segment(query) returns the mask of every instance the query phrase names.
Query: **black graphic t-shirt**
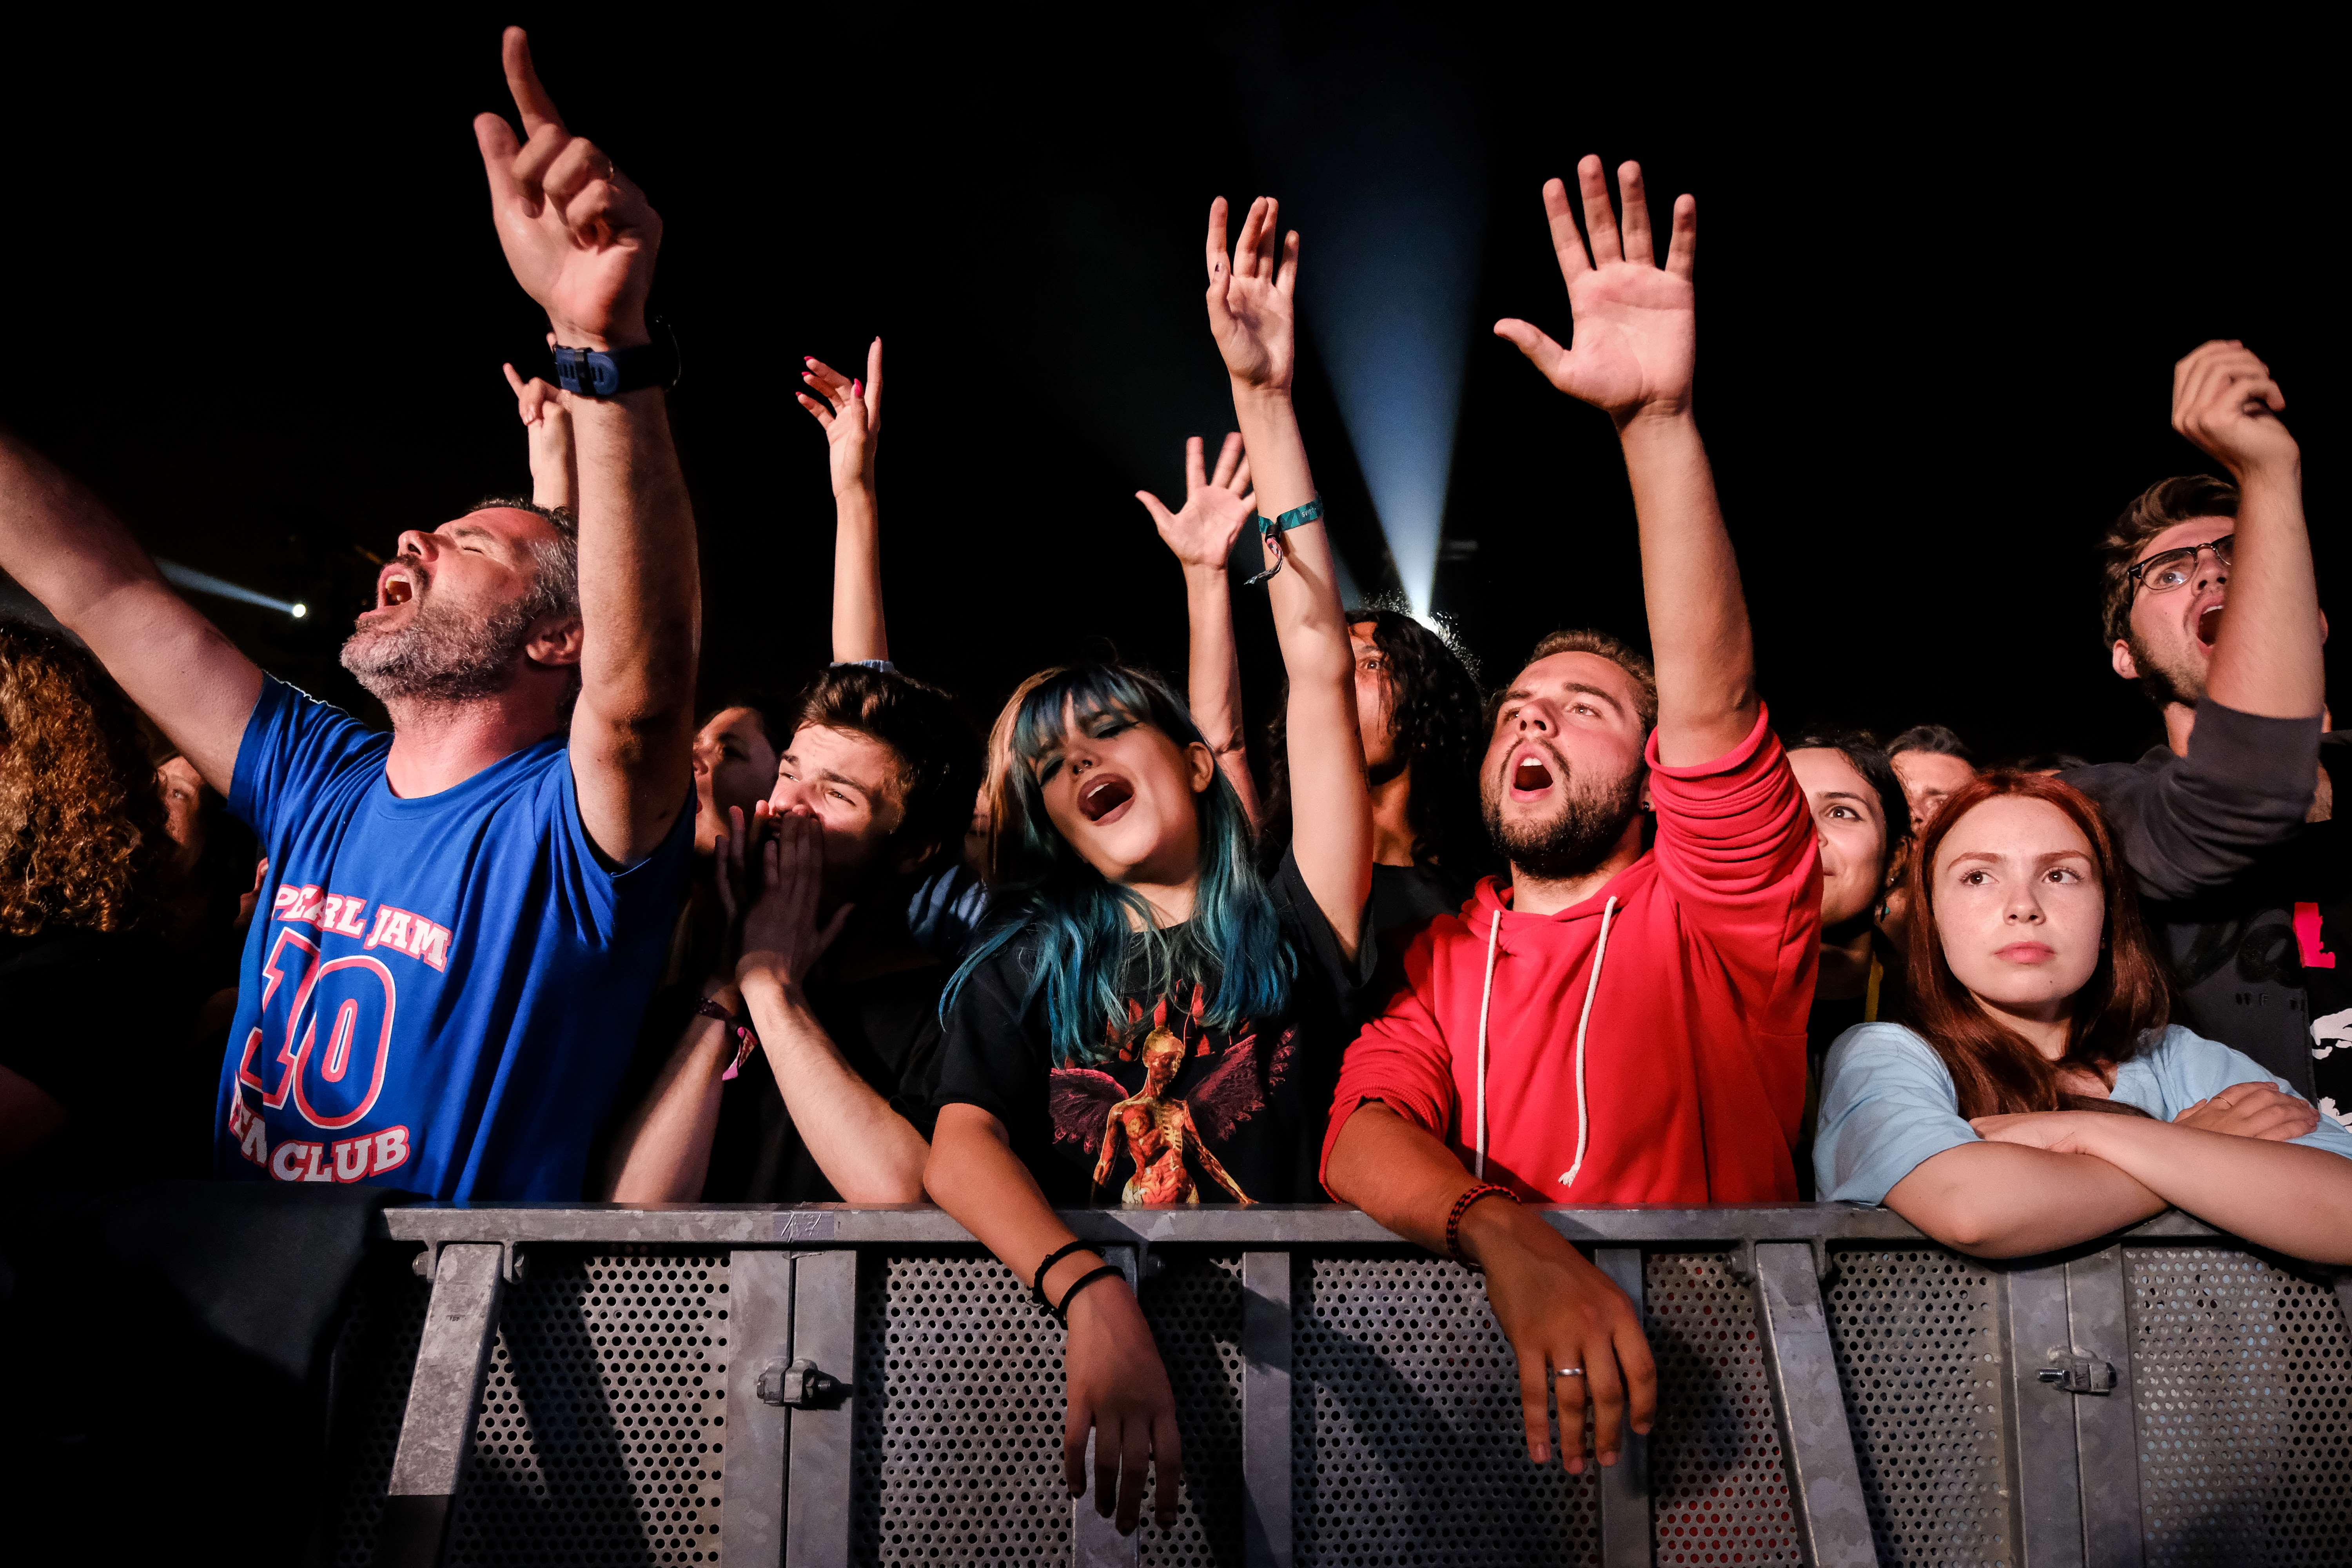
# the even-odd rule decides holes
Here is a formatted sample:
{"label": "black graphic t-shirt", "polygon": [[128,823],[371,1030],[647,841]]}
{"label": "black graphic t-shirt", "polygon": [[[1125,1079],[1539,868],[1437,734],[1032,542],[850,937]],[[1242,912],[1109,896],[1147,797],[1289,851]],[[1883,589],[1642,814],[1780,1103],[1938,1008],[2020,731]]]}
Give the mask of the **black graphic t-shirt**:
{"label": "black graphic t-shirt", "polygon": [[1203,1024],[1214,978],[1187,974],[1162,992],[1147,985],[1146,946],[1139,937],[1129,945],[1122,1017],[1105,1018],[1101,1059],[1088,1065],[1055,1066],[1043,988],[1032,994],[1035,946],[1017,937],[970,974],[946,1017],[936,1103],[972,1104],[994,1115],[1053,1205],[1312,1201],[1318,1194],[1316,1170],[1338,1062],[1377,955],[1368,939],[1350,961],[1287,854],[1270,883],[1297,971],[1288,1005],[1278,1017],[1246,1019],[1226,1031]]}

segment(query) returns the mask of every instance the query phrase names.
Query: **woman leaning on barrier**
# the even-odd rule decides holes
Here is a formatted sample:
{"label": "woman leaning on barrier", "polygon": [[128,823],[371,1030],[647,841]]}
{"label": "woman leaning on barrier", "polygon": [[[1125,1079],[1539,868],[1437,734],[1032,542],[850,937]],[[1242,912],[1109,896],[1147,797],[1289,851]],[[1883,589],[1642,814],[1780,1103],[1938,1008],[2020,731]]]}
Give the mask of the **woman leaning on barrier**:
{"label": "woman leaning on barrier", "polygon": [[1926,829],[1911,874],[1911,1026],[1872,1022],[1846,1032],[1827,1061],[1814,1163],[1822,1198],[1884,1205],[1948,1247],[1991,1258],[2036,1254],[2093,1239],[2176,1206],[2258,1246],[2323,1263],[2352,1263],[2352,1134],[2237,1051],[2168,1023],[2168,992],[2106,824],[2091,800],[2056,779],[2005,771],[1980,777],[1955,793]]}

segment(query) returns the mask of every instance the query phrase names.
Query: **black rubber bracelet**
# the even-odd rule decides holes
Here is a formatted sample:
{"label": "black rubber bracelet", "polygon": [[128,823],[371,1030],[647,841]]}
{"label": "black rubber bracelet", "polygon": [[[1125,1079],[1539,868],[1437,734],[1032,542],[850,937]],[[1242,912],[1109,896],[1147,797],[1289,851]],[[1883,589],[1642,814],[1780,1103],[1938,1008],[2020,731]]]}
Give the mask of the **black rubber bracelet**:
{"label": "black rubber bracelet", "polygon": [[1108,1278],[1125,1279],[1124,1270],[1116,1266],[1106,1264],[1080,1277],[1066,1292],[1059,1306],[1053,1310],[1055,1317],[1066,1328],[1067,1323],[1066,1314],[1069,1304],[1080,1291],[1095,1281]]}
{"label": "black rubber bracelet", "polygon": [[1071,1254],[1092,1250],[1089,1245],[1079,1241],[1074,1241],[1049,1253],[1037,1268],[1033,1277],[1032,1294],[1037,1304],[1050,1313],[1057,1310],[1043,1289],[1044,1279],[1052,1267]]}

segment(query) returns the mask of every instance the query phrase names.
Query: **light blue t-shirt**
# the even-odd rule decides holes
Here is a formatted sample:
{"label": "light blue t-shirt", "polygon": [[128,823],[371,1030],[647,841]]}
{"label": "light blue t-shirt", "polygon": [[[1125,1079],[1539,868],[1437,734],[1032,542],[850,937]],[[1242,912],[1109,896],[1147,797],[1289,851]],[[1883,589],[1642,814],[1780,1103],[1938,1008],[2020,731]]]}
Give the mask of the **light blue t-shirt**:
{"label": "light blue t-shirt", "polygon": [[[1958,1111],[1955,1087],[1939,1057],[1918,1035],[1904,1026],[1884,1022],[1858,1025],[1841,1035],[1826,1057],[1814,1151],[1817,1190],[1822,1200],[1882,1205],[1888,1191],[1926,1160],[1947,1150],[1981,1140]],[[2294,1091],[2247,1056],[2175,1025],[2147,1050],[2119,1066],[2110,1097],[2165,1121],[2233,1084],[2265,1083],[2290,1093]],[[2324,1115],[2315,1131],[2293,1141],[2352,1158],[2352,1131]]]}
{"label": "light blue t-shirt", "polygon": [[586,834],[564,740],[552,736],[505,757],[452,788],[412,800],[394,795],[385,771],[391,738],[274,679],[267,680],[237,752],[229,809],[254,828],[269,859],[269,882],[246,945],[237,1013],[221,1075],[215,1136],[216,1173],[232,1178],[378,1184],[443,1200],[578,1200],[590,1149],[624,1074],[647,999],[660,972],[692,854],[692,795],[682,773],[680,818],[659,848],[626,870],[607,869]]}

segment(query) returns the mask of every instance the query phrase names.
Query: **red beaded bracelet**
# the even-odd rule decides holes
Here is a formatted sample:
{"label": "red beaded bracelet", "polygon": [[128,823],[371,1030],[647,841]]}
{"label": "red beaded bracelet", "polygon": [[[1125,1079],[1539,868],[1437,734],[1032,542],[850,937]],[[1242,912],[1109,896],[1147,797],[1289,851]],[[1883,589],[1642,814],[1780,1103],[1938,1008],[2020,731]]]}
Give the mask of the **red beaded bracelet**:
{"label": "red beaded bracelet", "polygon": [[1476,1267],[1461,1252],[1459,1230],[1465,1215],[1475,1203],[1490,1196],[1499,1196],[1517,1204],[1517,1195],[1508,1188],[1498,1184],[1481,1183],[1467,1189],[1456,1199],[1449,1214],[1445,1229],[1445,1248],[1448,1256],[1467,1267]]}

